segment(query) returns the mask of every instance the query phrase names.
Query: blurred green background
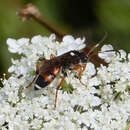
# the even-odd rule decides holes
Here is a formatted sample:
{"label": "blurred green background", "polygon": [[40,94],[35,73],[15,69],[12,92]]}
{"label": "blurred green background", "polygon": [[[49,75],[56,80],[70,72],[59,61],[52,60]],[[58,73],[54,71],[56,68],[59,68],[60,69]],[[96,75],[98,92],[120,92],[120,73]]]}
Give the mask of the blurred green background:
{"label": "blurred green background", "polygon": [[51,32],[34,21],[28,21],[22,22],[16,14],[17,11],[27,3],[32,3],[38,7],[41,13],[48,22],[59,29],[63,32],[66,31],[70,34],[83,37],[84,35],[88,39],[94,41],[98,41],[104,36],[104,32],[108,32],[108,36],[105,43],[112,44],[118,49],[123,49],[129,52],[130,50],[130,0],[1,0],[0,5],[0,72],[1,78],[3,73],[7,73],[8,68],[11,64],[11,57],[15,57],[15,55],[9,54],[6,43],[7,38],[14,38],[16,39],[24,37],[30,38],[35,35],[41,34],[42,35],[47,35],[51,34]]}

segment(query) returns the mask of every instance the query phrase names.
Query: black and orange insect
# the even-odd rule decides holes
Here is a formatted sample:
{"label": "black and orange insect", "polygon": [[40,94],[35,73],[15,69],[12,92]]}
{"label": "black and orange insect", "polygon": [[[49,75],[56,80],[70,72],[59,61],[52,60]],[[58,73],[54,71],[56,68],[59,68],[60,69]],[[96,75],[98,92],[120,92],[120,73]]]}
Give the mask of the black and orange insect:
{"label": "black and orange insect", "polygon": [[51,83],[58,75],[60,72],[64,75],[63,76],[59,84],[56,88],[56,94],[54,106],[55,108],[56,106],[58,91],[64,80],[67,75],[66,70],[79,70],[78,76],[80,83],[84,85],[81,80],[81,76],[84,71],[86,67],[86,64],[88,61],[89,60],[95,63],[96,62],[100,64],[102,64],[106,66],[108,65],[104,60],[98,57],[97,53],[94,52],[94,49],[98,46],[104,41],[105,37],[104,37],[102,41],[95,45],[91,48],[86,47],[83,49],[78,51],[76,50],[72,50],[59,56],[55,57],[55,56],[51,54],[50,59],[41,58],[37,61],[36,68],[36,75],[33,80],[27,87],[31,86],[33,83],[35,84],[34,87],[35,90],[38,90],[45,87]]}

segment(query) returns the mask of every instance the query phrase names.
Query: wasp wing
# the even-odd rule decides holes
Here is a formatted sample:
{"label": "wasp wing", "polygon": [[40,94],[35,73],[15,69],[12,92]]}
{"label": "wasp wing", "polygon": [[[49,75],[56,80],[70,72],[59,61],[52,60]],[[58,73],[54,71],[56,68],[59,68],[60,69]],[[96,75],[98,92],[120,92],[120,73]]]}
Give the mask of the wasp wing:
{"label": "wasp wing", "polygon": [[44,60],[44,61],[40,68],[40,73],[44,73],[52,71],[54,68],[60,67],[60,61],[58,57],[55,57],[55,58],[48,60]]}
{"label": "wasp wing", "polygon": [[[95,65],[100,66],[100,64],[103,64],[104,66],[108,66],[108,63],[107,63],[102,59],[98,56],[98,51],[92,51],[89,55],[88,59],[89,57],[89,61],[90,61],[95,64]],[[90,46],[90,45],[86,47],[81,50],[82,51],[85,53],[86,53],[86,55],[90,52],[91,48],[95,45],[91,46],[93,45]]]}

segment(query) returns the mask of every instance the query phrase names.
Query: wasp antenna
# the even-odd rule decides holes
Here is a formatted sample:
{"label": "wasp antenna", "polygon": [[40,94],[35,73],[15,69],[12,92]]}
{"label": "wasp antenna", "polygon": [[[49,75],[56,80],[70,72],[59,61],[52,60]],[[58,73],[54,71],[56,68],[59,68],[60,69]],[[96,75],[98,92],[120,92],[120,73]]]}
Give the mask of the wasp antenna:
{"label": "wasp antenna", "polygon": [[112,50],[100,51],[98,52],[100,53],[111,52],[113,52],[111,51],[116,52],[117,55],[118,53],[120,58],[121,56],[121,54],[118,50],[114,49]]}
{"label": "wasp antenna", "polygon": [[104,36],[97,44],[96,43],[97,47],[104,42],[107,37],[108,33],[106,32],[105,32]]}
{"label": "wasp antenna", "polygon": [[95,50],[99,45],[103,43],[107,37],[107,32],[105,32],[105,34],[103,38],[94,46],[92,48],[89,52],[88,55],[89,57],[89,55],[93,50],[94,52],[94,48]]}

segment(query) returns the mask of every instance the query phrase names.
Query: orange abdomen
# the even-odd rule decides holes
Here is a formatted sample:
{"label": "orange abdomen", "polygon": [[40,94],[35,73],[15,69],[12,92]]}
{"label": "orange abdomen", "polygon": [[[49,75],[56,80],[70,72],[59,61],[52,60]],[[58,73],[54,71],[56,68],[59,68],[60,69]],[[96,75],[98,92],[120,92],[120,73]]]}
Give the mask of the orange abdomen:
{"label": "orange abdomen", "polygon": [[51,83],[55,78],[56,77],[57,77],[60,71],[60,67],[55,67],[51,69],[51,70],[44,73],[41,73],[36,80],[34,88],[36,90],[38,90],[45,87]]}

